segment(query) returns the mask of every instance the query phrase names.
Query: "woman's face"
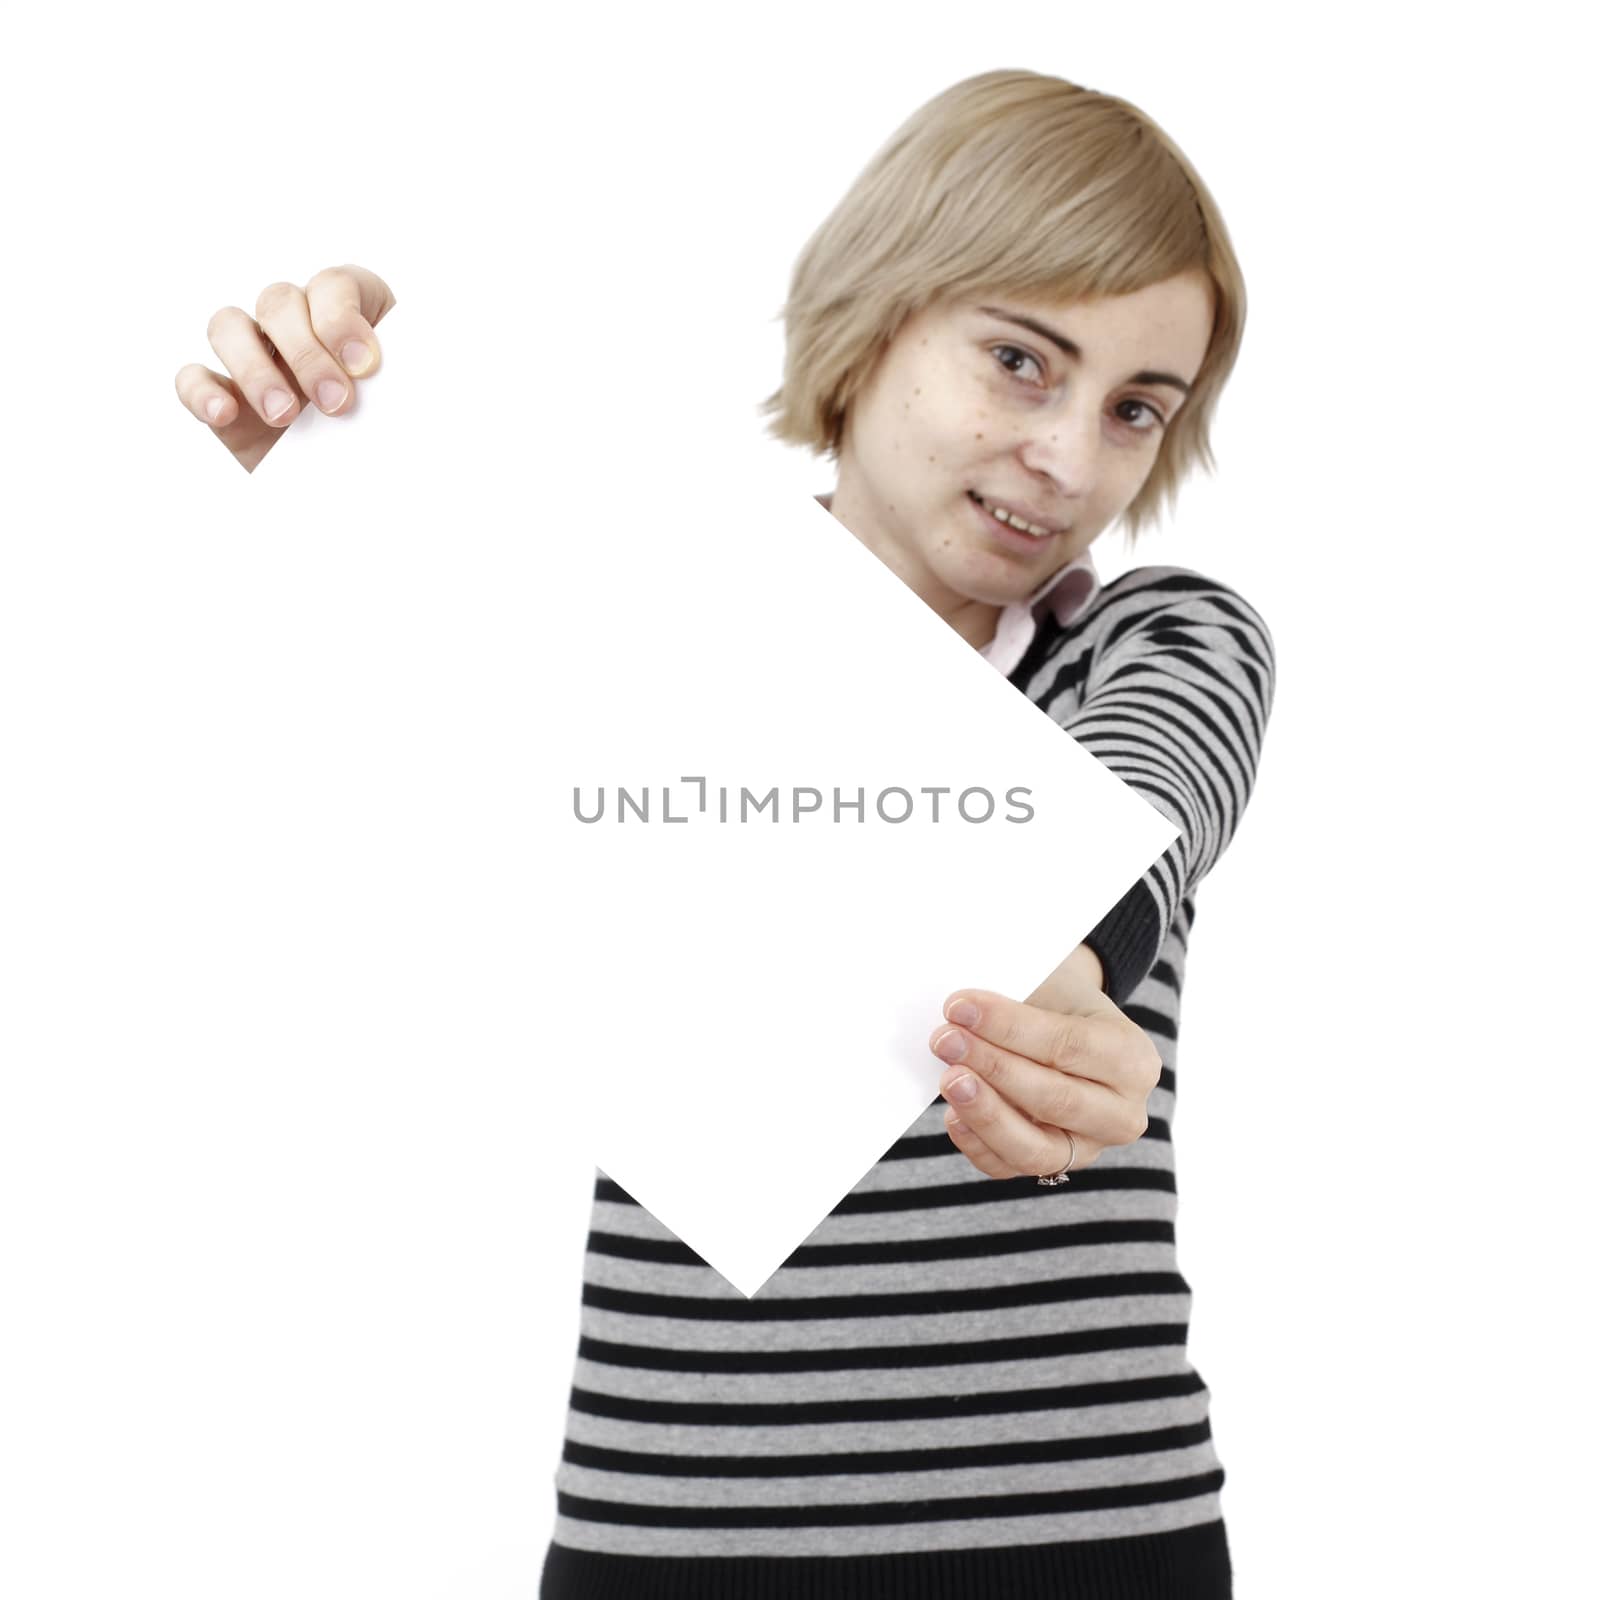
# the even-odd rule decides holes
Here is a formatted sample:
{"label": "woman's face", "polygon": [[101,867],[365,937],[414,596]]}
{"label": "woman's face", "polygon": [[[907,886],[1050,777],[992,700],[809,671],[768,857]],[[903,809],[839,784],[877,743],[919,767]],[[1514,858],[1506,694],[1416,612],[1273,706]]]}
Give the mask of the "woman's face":
{"label": "woman's face", "polygon": [[847,412],[832,512],[935,608],[947,615],[1021,600],[1089,546],[1131,502],[1154,466],[1164,427],[1171,424],[1203,361],[1212,323],[1211,288],[1203,274],[1185,273],[1125,296],[1052,305],[999,296],[929,307],[905,322]]}

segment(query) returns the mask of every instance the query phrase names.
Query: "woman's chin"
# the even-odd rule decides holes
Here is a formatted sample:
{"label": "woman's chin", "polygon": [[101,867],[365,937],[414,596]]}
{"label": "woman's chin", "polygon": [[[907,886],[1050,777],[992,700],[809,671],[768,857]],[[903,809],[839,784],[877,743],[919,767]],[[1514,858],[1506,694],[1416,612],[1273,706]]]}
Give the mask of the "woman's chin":
{"label": "woman's chin", "polygon": [[950,589],[971,601],[1002,608],[1024,599],[1035,590],[1048,574],[1045,565],[1020,562],[999,552],[972,550],[942,570],[939,575]]}

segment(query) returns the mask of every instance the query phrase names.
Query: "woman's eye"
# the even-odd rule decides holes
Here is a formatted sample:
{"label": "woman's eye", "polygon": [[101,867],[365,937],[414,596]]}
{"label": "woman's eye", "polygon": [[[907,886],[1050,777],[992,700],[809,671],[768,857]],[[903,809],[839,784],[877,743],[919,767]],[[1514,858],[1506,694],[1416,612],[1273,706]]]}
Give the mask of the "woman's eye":
{"label": "woman's eye", "polygon": [[1031,367],[1039,377],[1043,377],[1043,371],[1037,359],[1027,352],[1015,346],[1003,344],[992,348],[995,357],[1006,370],[1014,376],[1025,377],[1024,366]]}
{"label": "woman's eye", "polygon": [[1140,432],[1151,431],[1165,426],[1165,418],[1153,407],[1143,400],[1130,399],[1120,402],[1116,408],[1117,418]]}

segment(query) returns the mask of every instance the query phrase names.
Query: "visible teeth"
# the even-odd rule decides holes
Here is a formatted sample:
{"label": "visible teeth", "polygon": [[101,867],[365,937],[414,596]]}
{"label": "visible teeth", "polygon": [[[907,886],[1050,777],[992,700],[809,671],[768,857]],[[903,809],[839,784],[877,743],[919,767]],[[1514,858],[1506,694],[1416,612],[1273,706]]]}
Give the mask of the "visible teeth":
{"label": "visible teeth", "polygon": [[1009,511],[1002,506],[992,505],[975,496],[979,501],[999,521],[1035,537],[1049,537],[1049,530],[1034,524]]}

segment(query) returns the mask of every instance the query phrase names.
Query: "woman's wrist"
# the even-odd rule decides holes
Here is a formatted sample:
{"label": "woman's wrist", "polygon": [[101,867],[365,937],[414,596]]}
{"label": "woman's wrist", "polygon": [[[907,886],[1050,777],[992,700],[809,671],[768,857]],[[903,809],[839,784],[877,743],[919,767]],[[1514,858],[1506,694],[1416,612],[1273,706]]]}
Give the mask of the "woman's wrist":
{"label": "woman's wrist", "polygon": [[1038,986],[1028,998],[1028,1003],[1058,1009],[1072,1009],[1069,998],[1074,992],[1081,995],[1085,987],[1092,987],[1097,994],[1105,994],[1105,973],[1099,954],[1086,943],[1080,943],[1058,965],[1046,980]]}
{"label": "woman's wrist", "polygon": [[1106,991],[1103,963],[1094,949],[1086,943],[1080,943],[1065,960],[1063,967],[1074,974],[1083,976],[1102,992]]}

